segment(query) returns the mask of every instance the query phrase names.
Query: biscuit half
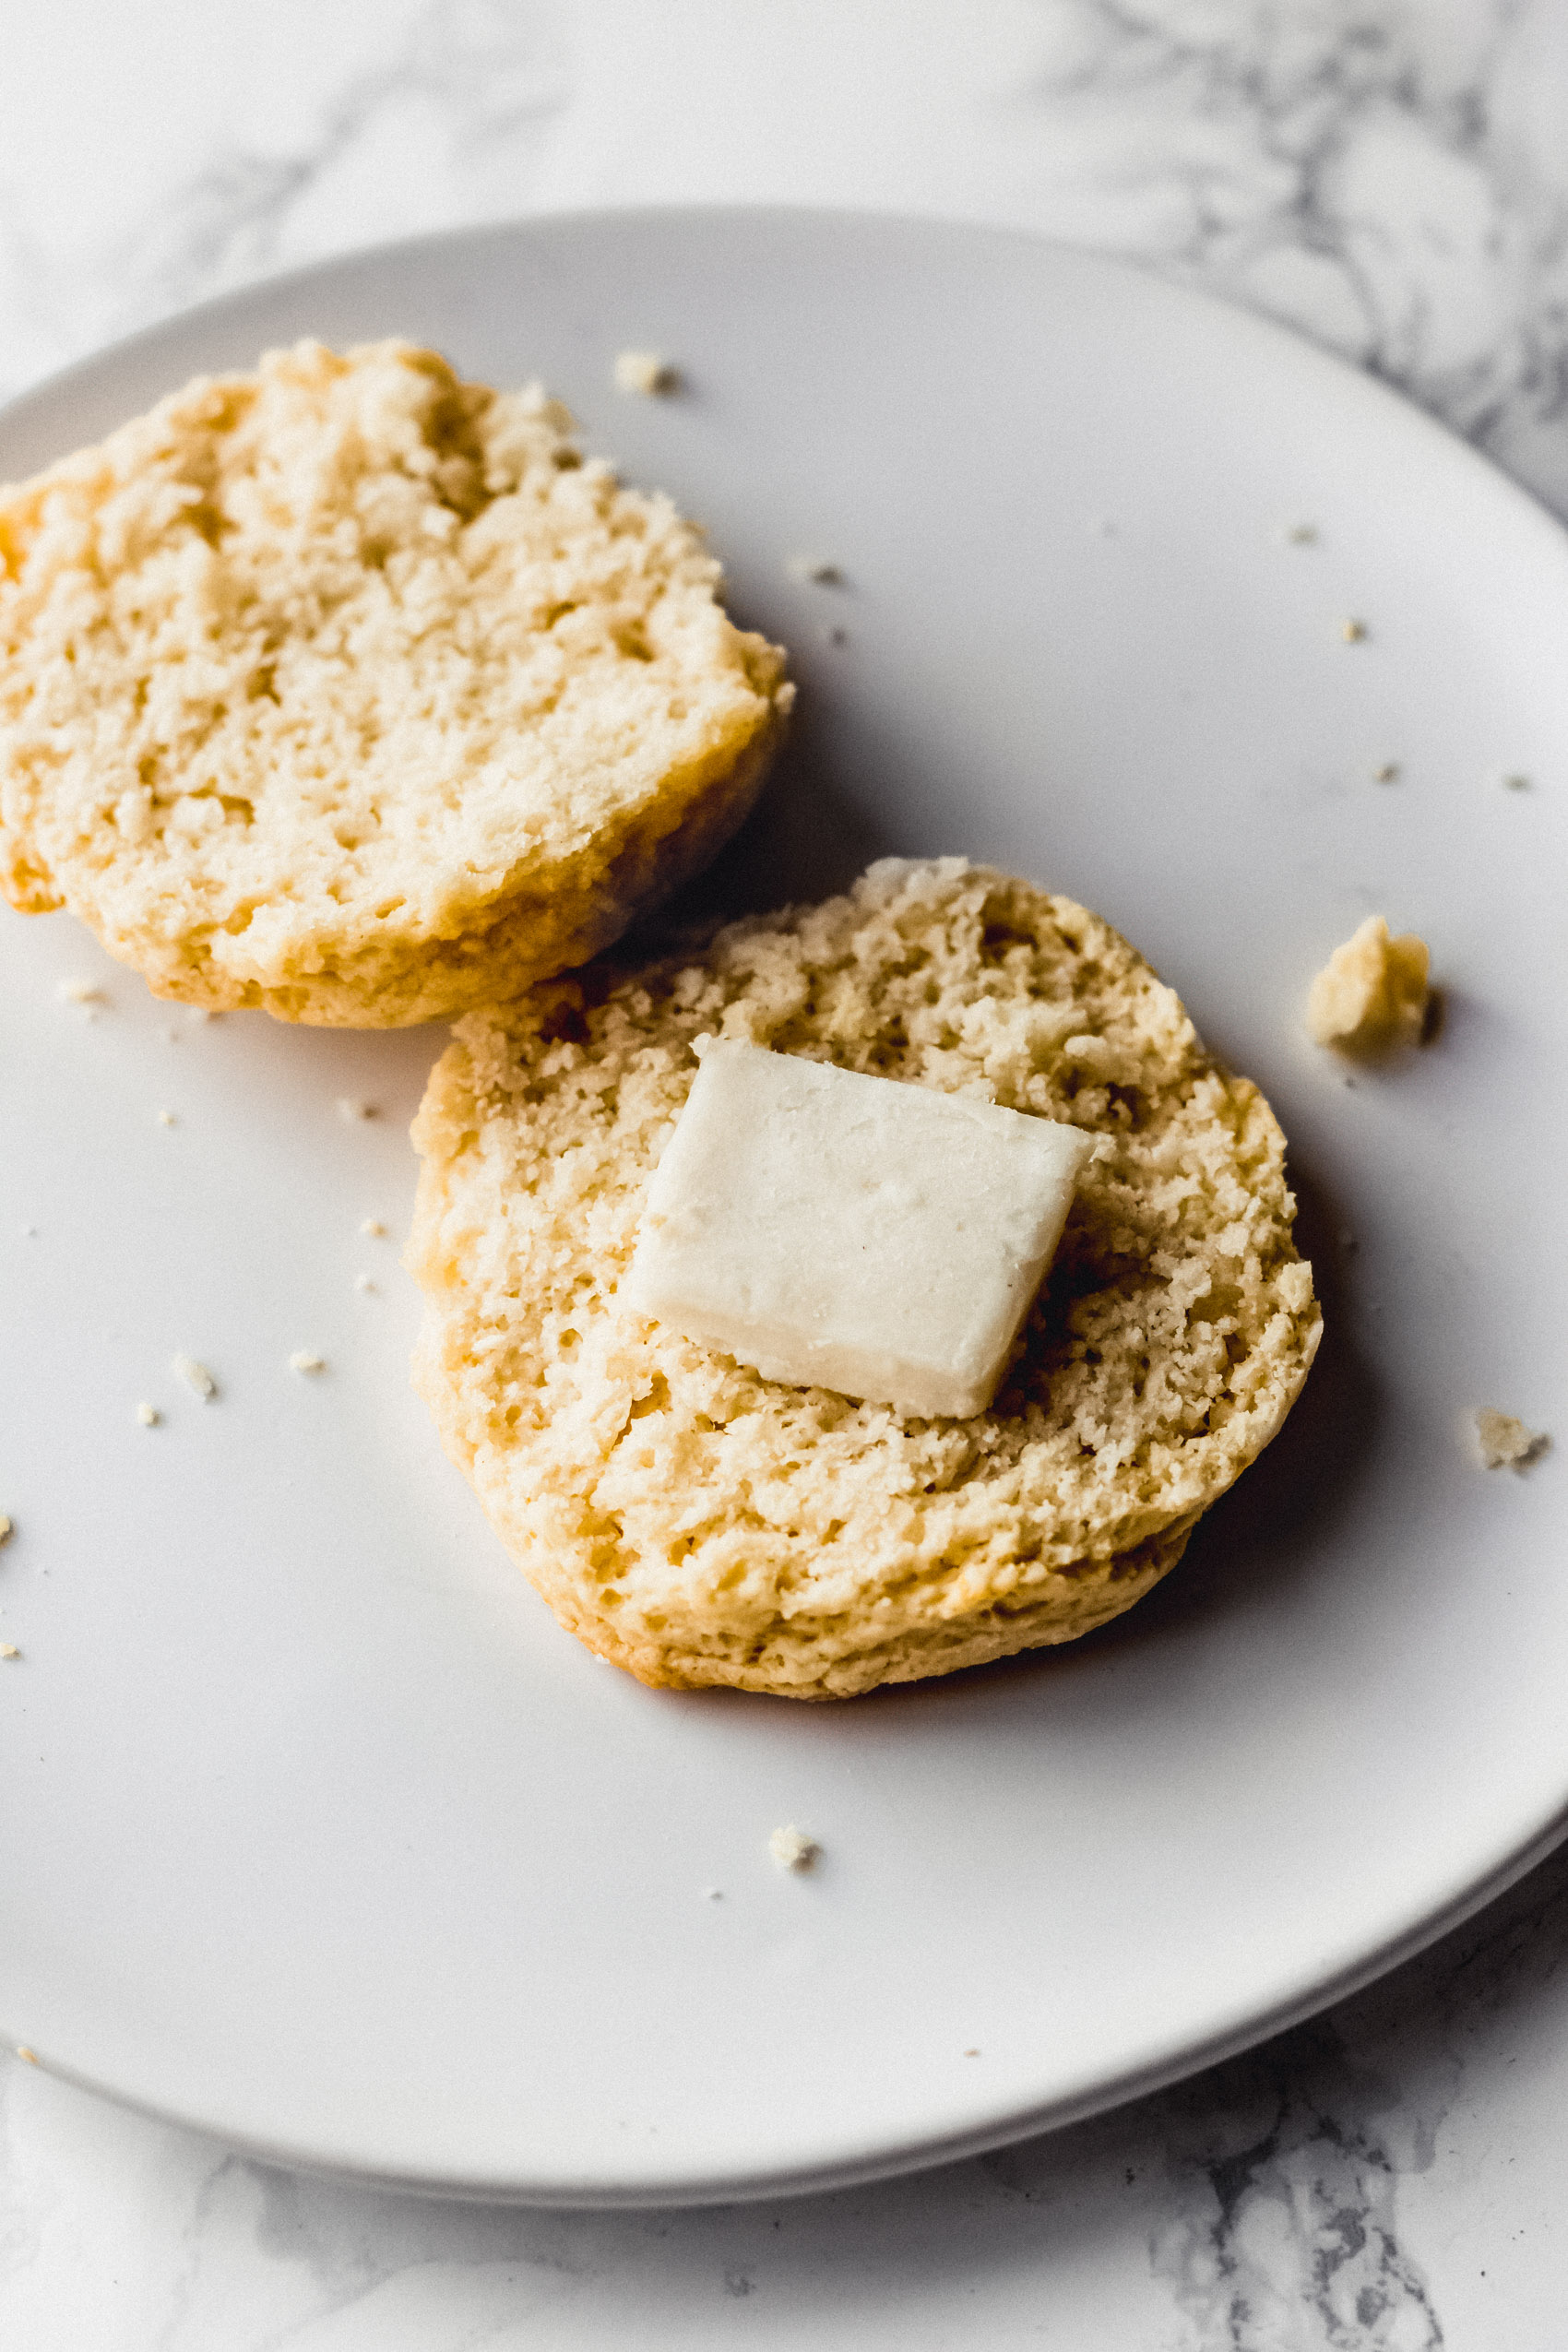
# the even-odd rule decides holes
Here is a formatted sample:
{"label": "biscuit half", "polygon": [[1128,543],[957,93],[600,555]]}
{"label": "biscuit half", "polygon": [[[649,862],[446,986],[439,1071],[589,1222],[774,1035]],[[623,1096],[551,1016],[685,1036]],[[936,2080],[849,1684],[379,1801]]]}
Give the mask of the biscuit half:
{"label": "biscuit half", "polygon": [[[1177,998],[1118,933],[1079,906],[1001,874],[952,860],[874,866],[846,897],[723,930],[705,951],[626,974],[608,964],[467,1018],[434,1074],[413,1133],[423,1161],[408,1260],[427,1297],[414,1380],[496,1528],[558,1616],[593,1648],[652,1684],[723,1683],[808,1699],[838,1696],[1075,1637],[1130,1605],[1173,1564],[1197,1518],[1269,1443],[1301,1389],[1321,1335],[1309,1266],[1296,1254],[1281,1133],[1260,1092],[1206,1051]],[[945,1091],[974,1090],[1099,1136],[1052,1266],[991,1409],[968,1420],[920,1420],[819,1389],[789,1388],[629,1312],[618,1301],[647,1182],[696,1069],[694,1040],[711,1032]]]}
{"label": "biscuit half", "polygon": [[26,912],[68,906],[160,994],[218,1009],[254,1004],[291,1020],[338,1026],[404,1026],[504,997],[597,953],[646,906],[708,860],[752,804],[791,699],[780,649],[731,625],[719,604],[720,568],[668,499],[623,489],[604,461],[579,459],[565,410],[537,388],[509,395],[460,380],[439,354],[393,340],[337,354],[314,341],[266,355],[255,373],[197,380],[102,443],[0,494],[0,887]]}

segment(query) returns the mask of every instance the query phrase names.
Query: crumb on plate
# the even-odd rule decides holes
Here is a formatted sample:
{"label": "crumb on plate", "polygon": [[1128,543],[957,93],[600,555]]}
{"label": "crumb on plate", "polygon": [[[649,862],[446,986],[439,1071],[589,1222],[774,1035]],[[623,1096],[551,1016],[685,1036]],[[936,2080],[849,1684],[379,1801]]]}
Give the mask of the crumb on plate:
{"label": "crumb on plate", "polygon": [[1523,1469],[1545,1452],[1550,1441],[1545,1432],[1533,1432],[1516,1418],[1488,1408],[1476,1410],[1474,1421],[1482,1461],[1488,1468],[1505,1467]]}
{"label": "crumb on plate", "polygon": [[843,586],[845,576],[842,566],[836,560],[801,555],[789,558],[785,566],[789,576],[800,582],[824,586]]}
{"label": "crumb on plate", "polygon": [[816,1842],[792,1823],[775,1828],[768,1840],[769,1852],[776,1865],[782,1871],[802,1873],[811,1870],[818,1858],[820,1849]]}
{"label": "crumb on plate", "polygon": [[380,1238],[386,1235],[386,1228],[384,1222],[378,1218],[372,1217],[364,1219],[360,1226],[360,1230],[362,1235],[372,1238]]}
{"label": "crumb on plate", "polygon": [[1430,995],[1430,956],[1426,944],[1414,933],[1391,936],[1385,918],[1375,915],[1365,920],[1349,940],[1340,945],[1313,980],[1307,1004],[1307,1026],[1313,1041],[1352,1052],[1377,1051],[1394,1045],[1417,1043],[1423,1034]]}
{"label": "crumb on plate", "polygon": [[376,1115],[374,1105],[360,1098],[346,1097],[338,1099],[337,1108],[340,1116],[347,1122],[367,1121]]}
{"label": "crumb on plate", "polygon": [[179,1354],[172,1360],[172,1370],[197,1396],[207,1401],[212,1401],[218,1395],[218,1384],[212,1373],[203,1363],[187,1355]]}
{"label": "crumb on plate", "polygon": [[1381,784],[1388,784],[1397,780],[1401,772],[1399,764],[1396,762],[1385,762],[1373,770],[1373,780]]}
{"label": "crumb on plate", "polygon": [[18,1645],[10,1643],[0,1643],[0,1659],[10,1660],[18,1659],[21,1654]]}
{"label": "crumb on plate", "polygon": [[142,1401],[136,1408],[136,1419],[142,1427],[150,1429],[158,1425],[161,1418],[158,1408],[149,1402]]}
{"label": "crumb on plate", "polygon": [[313,1351],[302,1349],[293,1352],[289,1359],[289,1368],[298,1374],[315,1374],[324,1372],[326,1368],[325,1359]]}
{"label": "crumb on plate", "polygon": [[1348,618],[1342,624],[1341,634],[1345,642],[1352,644],[1366,641],[1369,633],[1366,623],[1357,618]]}
{"label": "crumb on plate", "polygon": [[677,390],[680,383],[679,371],[660,355],[650,350],[627,349],[621,351],[615,357],[612,373],[615,388],[624,393],[651,396],[666,395]]}
{"label": "crumb on plate", "polygon": [[1288,528],[1285,535],[1289,542],[1299,545],[1307,545],[1316,543],[1319,535],[1317,526],[1309,522],[1300,522]]}

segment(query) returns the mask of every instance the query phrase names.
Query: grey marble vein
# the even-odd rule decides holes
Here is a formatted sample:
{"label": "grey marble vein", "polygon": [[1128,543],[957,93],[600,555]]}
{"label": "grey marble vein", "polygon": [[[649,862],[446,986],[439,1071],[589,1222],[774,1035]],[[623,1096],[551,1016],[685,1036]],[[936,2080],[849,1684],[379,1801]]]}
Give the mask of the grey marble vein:
{"label": "grey marble vein", "polygon": [[1041,0],[1041,59],[1019,97],[1049,129],[1041,162],[1056,182],[1064,141],[1095,152],[1094,176],[1118,243],[1175,274],[1299,326],[1409,393],[1568,507],[1568,145],[1561,131],[1568,89],[1568,19],[1561,6],[1497,0],[1484,6],[1408,7],[1392,0],[1343,0],[1321,6],[1197,6],[1177,0]]}

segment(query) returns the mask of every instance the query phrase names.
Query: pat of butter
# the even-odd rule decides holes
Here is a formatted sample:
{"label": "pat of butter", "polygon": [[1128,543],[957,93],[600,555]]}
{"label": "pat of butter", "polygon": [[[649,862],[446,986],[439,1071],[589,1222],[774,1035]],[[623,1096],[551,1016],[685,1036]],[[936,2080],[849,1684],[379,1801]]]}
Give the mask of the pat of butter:
{"label": "pat of butter", "polygon": [[732,1040],[708,1041],[684,1108],[652,1180],[623,1299],[629,1307],[785,1384],[824,1386],[916,1415],[972,1415],[991,1401],[1018,1329],[1051,1258],[1094,1137],[1057,1123],[913,1085],[861,1075]]}

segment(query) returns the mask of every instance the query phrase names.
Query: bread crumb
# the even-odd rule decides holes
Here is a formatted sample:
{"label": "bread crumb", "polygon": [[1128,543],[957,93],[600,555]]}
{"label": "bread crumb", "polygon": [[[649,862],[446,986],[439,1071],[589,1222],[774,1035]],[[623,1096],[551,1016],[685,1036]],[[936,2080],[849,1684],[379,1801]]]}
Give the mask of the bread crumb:
{"label": "bread crumb", "polygon": [[15,1532],[14,1523],[8,1515],[0,1513],[0,1546],[11,1539]]}
{"label": "bread crumb", "polygon": [[834,560],[797,555],[787,560],[786,568],[789,576],[800,582],[824,586],[839,586],[844,584],[845,576],[842,566]]}
{"label": "bread crumb", "polygon": [[197,1396],[207,1401],[212,1401],[218,1395],[218,1385],[214,1377],[205,1365],[189,1356],[181,1354],[172,1359],[172,1370]]}
{"label": "bread crumb", "polygon": [[624,350],[615,356],[612,372],[615,387],[621,392],[647,396],[669,395],[678,389],[681,381],[678,370],[658,353],[641,350]]}
{"label": "bread crumb", "polygon": [[158,1123],[161,1125],[167,1127],[172,1127],[177,1123],[176,1115],[172,1111],[166,1109],[160,1109],[157,1114]]}
{"label": "bread crumb", "polygon": [[37,2066],[40,2062],[34,2050],[28,2045],[16,2045],[15,2055],[23,2061]]}
{"label": "bread crumb", "polygon": [[365,1121],[376,1116],[376,1106],[363,1099],[357,1098],[339,1098],[337,1106],[339,1115],[347,1122]]}
{"label": "bread crumb", "polygon": [[1342,624],[1341,634],[1345,642],[1353,644],[1365,641],[1369,635],[1367,626],[1362,621],[1350,617]]}
{"label": "bread crumb", "polygon": [[962,2054],[967,2058],[976,2058],[980,2056],[980,2052],[978,2047],[973,2047],[965,2049]]}
{"label": "bread crumb", "polygon": [[1526,791],[1531,789],[1531,779],[1526,775],[1515,773],[1503,775],[1502,781],[1504,789],[1514,791]]}
{"label": "bread crumb", "polygon": [[150,1429],[159,1425],[161,1418],[159,1409],[149,1402],[142,1401],[136,1408],[136,1419],[142,1427]]}
{"label": "bread crumb", "polygon": [[355,1277],[355,1289],[362,1293],[374,1293],[375,1289],[374,1282],[368,1275],[362,1273]]}
{"label": "bread crumb", "polygon": [[1373,780],[1381,784],[1389,784],[1398,779],[1401,770],[1398,762],[1386,762],[1373,770]]}
{"label": "bread crumb", "polygon": [[1311,523],[1301,522],[1288,528],[1285,536],[1289,542],[1300,545],[1316,544],[1319,535],[1317,527]]}
{"label": "bread crumb", "polygon": [[299,1374],[314,1374],[323,1372],[326,1368],[325,1360],[319,1355],[311,1351],[301,1349],[291,1354],[289,1360],[289,1368]]}
{"label": "bread crumb", "polygon": [[362,1222],[359,1229],[363,1236],[374,1238],[383,1238],[387,1230],[383,1221],[375,1218],[368,1218]]}
{"label": "bread crumb", "polygon": [[1474,1420],[1482,1462],[1489,1468],[1503,1467],[1523,1468],[1538,1458],[1548,1447],[1550,1440],[1545,1432],[1532,1432],[1516,1418],[1487,1408],[1475,1412]]}
{"label": "bread crumb", "polygon": [[779,1870],[801,1873],[810,1871],[818,1858],[821,1847],[794,1824],[778,1826],[771,1834],[768,1843],[771,1857]]}
{"label": "bread crumb", "polygon": [[19,1649],[16,1645],[8,1643],[0,1643],[0,1659],[12,1660],[19,1658],[21,1654]]}
{"label": "bread crumb", "polygon": [[81,1005],[101,1004],[107,1001],[104,991],[95,983],[79,980],[62,982],[58,992],[65,1001]]}
{"label": "bread crumb", "polygon": [[705,1900],[715,1902],[722,1899],[723,1890],[717,1886],[708,1886],[703,1890],[703,1895]]}
{"label": "bread crumb", "polygon": [[1384,917],[1370,916],[1333,955],[1313,981],[1307,1004],[1307,1026],[1313,1041],[1352,1052],[1376,1051],[1398,1044],[1414,1044],[1421,1036],[1428,1008],[1430,958],[1427,945],[1415,934],[1391,935]]}

